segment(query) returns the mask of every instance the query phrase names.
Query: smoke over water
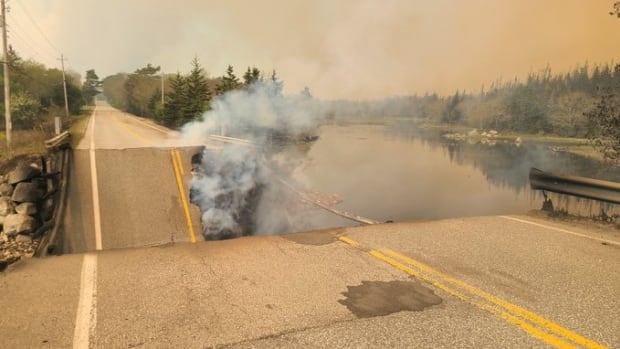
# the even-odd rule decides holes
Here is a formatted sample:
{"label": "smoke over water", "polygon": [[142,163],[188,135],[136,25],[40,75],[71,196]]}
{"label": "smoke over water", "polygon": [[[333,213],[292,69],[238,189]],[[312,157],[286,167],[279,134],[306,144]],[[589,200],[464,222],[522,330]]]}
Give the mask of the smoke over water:
{"label": "smoke over water", "polygon": [[190,200],[200,208],[202,214],[203,236],[209,240],[231,238],[247,235],[277,233],[302,229],[306,225],[301,217],[303,213],[294,194],[283,186],[282,181],[290,182],[289,175],[296,165],[299,154],[281,145],[311,140],[318,120],[318,106],[309,95],[283,96],[277,82],[255,84],[247,90],[235,90],[213,100],[212,109],[204,114],[201,120],[184,125],[181,137],[192,142],[213,143],[213,135],[222,136],[219,140],[227,140],[231,137],[239,138],[247,141],[222,142],[223,149],[214,150],[206,148],[192,159],[194,177],[190,187]]}

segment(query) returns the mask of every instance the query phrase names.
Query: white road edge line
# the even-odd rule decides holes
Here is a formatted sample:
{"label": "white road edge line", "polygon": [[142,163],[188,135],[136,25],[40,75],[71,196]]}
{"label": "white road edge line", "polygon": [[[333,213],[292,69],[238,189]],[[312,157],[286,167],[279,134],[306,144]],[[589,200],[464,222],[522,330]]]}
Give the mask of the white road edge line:
{"label": "white road edge line", "polygon": [[90,344],[94,344],[96,323],[97,319],[97,255],[91,253],[84,256],[81,273],[80,293],[76,317],[75,327],[73,341],[73,349],[88,349],[95,346]]}
{"label": "white road edge line", "polygon": [[538,223],[527,220],[517,218],[508,216],[498,216],[505,219],[506,219],[515,221],[540,227],[560,232],[580,237],[598,241],[601,242],[618,246],[620,246],[620,242],[618,241],[611,240],[594,237],[579,233],[570,231],[565,229],[559,228]]}
{"label": "white road edge line", "polygon": [[91,123],[91,130],[90,149],[89,153],[90,157],[90,163],[91,181],[92,187],[93,209],[93,213],[95,236],[95,248],[97,251],[102,250],[102,244],[100,210],[99,202],[98,181],[96,165],[95,150],[94,134],[95,124],[95,120],[96,112],[93,112]]}

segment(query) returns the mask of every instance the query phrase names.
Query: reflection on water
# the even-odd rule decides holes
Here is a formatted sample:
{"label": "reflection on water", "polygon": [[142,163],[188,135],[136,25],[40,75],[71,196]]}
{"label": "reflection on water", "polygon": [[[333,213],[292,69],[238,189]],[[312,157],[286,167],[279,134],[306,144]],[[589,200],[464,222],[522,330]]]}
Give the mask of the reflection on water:
{"label": "reflection on water", "polygon": [[[529,189],[529,168],[534,167],[550,172],[583,176],[616,181],[620,181],[620,170],[594,160],[573,154],[551,151],[547,145],[529,144],[498,143],[492,146],[479,143],[473,144],[466,141],[452,141],[441,138],[438,132],[420,131],[410,124],[402,122],[384,126],[326,126],[322,128],[319,140],[312,146],[303,165],[297,169],[294,177],[307,186],[321,191],[339,193],[344,198],[339,208],[375,219],[400,221],[467,216],[523,213],[541,206],[542,198]],[[564,199],[567,204],[573,201]]]}

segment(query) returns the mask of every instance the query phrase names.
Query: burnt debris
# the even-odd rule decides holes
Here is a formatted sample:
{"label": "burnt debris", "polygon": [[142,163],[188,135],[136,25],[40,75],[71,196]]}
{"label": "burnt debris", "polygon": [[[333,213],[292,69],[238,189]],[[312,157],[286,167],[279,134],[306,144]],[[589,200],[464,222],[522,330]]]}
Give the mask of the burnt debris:
{"label": "burnt debris", "polygon": [[250,149],[239,147],[229,146],[220,151],[205,150],[192,156],[192,173],[194,177],[190,189],[190,202],[200,207],[203,235],[206,240],[217,240],[234,238],[254,234],[256,227],[256,212],[265,185],[263,180],[260,166],[257,157]]}

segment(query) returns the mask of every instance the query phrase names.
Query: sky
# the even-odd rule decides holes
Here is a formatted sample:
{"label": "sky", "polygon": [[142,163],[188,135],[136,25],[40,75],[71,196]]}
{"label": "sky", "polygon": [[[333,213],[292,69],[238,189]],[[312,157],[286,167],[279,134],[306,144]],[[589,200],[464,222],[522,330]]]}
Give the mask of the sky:
{"label": "sky", "polygon": [[457,89],[476,92],[500,78],[505,81],[524,77],[549,65],[553,72],[566,72],[583,63],[598,64],[620,61],[620,19],[609,15],[614,1],[610,0],[267,0],[7,0],[8,12],[9,41],[23,58],[31,58],[52,67],[60,67],[59,55],[67,57],[66,68],[84,75],[86,69],[95,69],[100,78],[120,72],[132,72],[148,63],[161,66],[165,73],[188,72],[193,58],[197,56],[210,77],[222,76],[230,63],[240,77],[248,66],[255,66],[269,74],[274,68],[284,83],[286,93],[297,93],[307,86],[315,97],[329,99],[369,99],[434,92],[445,95],[454,93]]}

